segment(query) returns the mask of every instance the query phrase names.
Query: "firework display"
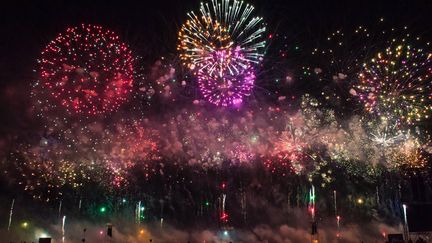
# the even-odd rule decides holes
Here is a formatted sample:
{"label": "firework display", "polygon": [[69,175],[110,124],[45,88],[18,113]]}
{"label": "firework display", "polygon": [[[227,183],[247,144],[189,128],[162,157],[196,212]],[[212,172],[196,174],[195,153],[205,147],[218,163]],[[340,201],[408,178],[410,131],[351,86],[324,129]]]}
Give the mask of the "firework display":
{"label": "firework display", "polygon": [[404,172],[407,169],[424,169],[427,164],[428,160],[426,150],[425,152],[422,143],[417,139],[410,139],[405,142],[400,149],[395,152],[392,159],[395,161],[395,166],[402,168],[404,168]]}
{"label": "firework display", "polygon": [[211,103],[220,106],[225,106],[234,105],[242,103],[244,97],[250,95],[255,81],[255,73],[250,64],[245,64],[241,66],[237,66],[231,63],[235,62],[235,60],[229,60],[233,58],[243,59],[237,49],[235,50],[226,50],[216,51],[213,57],[207,60],[208,66],[201,68],[197,74],[199,88],[204,97]]}
{"label": "firework display", "polygon": [[353,80],[361,67],[361,64],[367,53],[371,47],[368,44],[372,43],[372,38],[367,28],[359,26],[353,30],[337,30],[326,37],[325,41],[320,42],[318,46],[313,48],[311,54],[314,58],[311,62],[317,62],[315,67],[304,67],[304,73],[307,75],[318,75],[321,80],[340,82]]}
{"label": "firework display", "polygon": [[40,138],[39,143],[31,145],[22,144],[19,148],[10,155],[10,159],[15,162],[16,166],[8,168],[9,173],[15,174],[19,184],[35,198],[49,200],[60,197],[63,191],[69,188],[77,190],[91,183],[96,183],[108,188],[112,186],[118,189],[129,183],[128,176],[129,171],[138,166],[145,168],[148,161],[158,161],[157,131],[145,128],[145,121],[131,120],[121,120],[113,126],[103,127],[98,124],[93,124],[89,130],[72,129],[73,133],[63,133],[59,136],[52,134]]}
{"label": "firework display", "polygon": [[358,26],[352,29],[350,28],[341,28],[325,36],[323,40],[310,46],[305,48],[311,58],[301,66],[301,80],[313,80],[318,87],[317,93],[329,104],[335,106],[340,106],[349,100],[350,94],[347,92],[357,80],[358,73],[361,69],[364,60],[375,46],[374,44],[378,38],[375,33],[371,34],[369,29],[364,26]]}
{"label": "firework display", "polygon": [[134,96],[139,102],[140,107],[136,110],[142,110],[144,114],[149,108],[156,103],[174,103],[184,97],[189,95],[190,84],[188,75],[183,75],[183,71],[182,67],[179,67],[179,60],[176,54],[171,56],[161,57],[152,63],[150,67],[141,66],[140,78],[134,82],[135,89]]}
{"label": "firework display", "polygon": [[179,43],[178,48],[183,65],[187,66],[198,78],[199,87],[204,97],[211,103],[221,106],[226,106],[241,103],[244,96],[250,94],[255,80],[255,72],[254,67],[260,62],[264,55],[265,41],[263,37],[265,27],[262,18],[252,16],[254,7],[241,1],[233,0],[213,0],[212,2],[202,3],[199,14],[192,12],[188,14],[188,19],[181,29],[179,35]]}
{"label": "firework display", "polygon": [[282,175],[280,176],[287,176],[293,174],[298,174],[302,172],[302,165],[300,161],[304,162],[304,158],[301,153],[288,153],[286,154],[282,153],[275,156],[266,159],[265,158],[263,162],[266,168],[267,169],[274,174],[277,173]]}
{"label": "firework display", "polygon": [[383,52],[380,52],[367,63],[363,64],[363,69],[358,75],[359,83],[356,87],[356,93],[359,98],[364,104],[366,111],[373,113],[385,119],[394,119],[403,122],[411,123],[420,121],[430,116],[431,103],[432,55],[425,50],[411,46],[407,43],[395,43]]}
{"label": "firework display", "polygon": [[65,32],[60,34],[46,46],[41,55],[38,73],[39,81],[34,85],[38,88],[35,95],[39,98],[37,102],[43,113],[59,106],[62,107],[70,114],[96,115],[114,111],[126,101],[131,91],[134,78],[134,59],[127,45],[121,42],[116,34],[99,26],[84,24],[76,27],[68,28]]}
{"label": "firework display", "polygon": [[[29,234],[30,229],[42,237],[46,232],[33,226],[41,222],[28,222],[26,212],[35,208],[22,209],[25,202],[31,201],[45,209],[33,215],[54,215],[46,228],[56,229],[64,242],[92,239],[132,242],[152,241],[173,242],[182,239],[193,242],[286,242],[283,237],[268,235],[289,235],[289,242],[324,239],[331,241],[359,242],[358,232],[353,227],[360,222],[379,222],[375,233],[381,237],[388,222],[396,229],[401,223],[401,205],[406,202],[424,202],[432,197],[432,145],[430,121],[432,110],[432,54],[428,43],[418,36],[411,45],[412,35],[405,26],[401,32],[386,26],[382,17],[377,25],[339,28],[316,42],[309,33],[291,37],[277,28],[268,33],[263,18],[255,16],[255,7],[241,0],[205,0],[197,12],[189,12],[170,48],[176,50],[166,54],[165,46],[153,52],[133,44],[129,36],[120,36],[104,26],[83,24],[68,28],[59,34],[42,49],[36,64],[36,79],[26,91],[32,95],[24,102],[27,107],[10,131],[2,130],[0,142],[0,188],[6,199],[9,219],[7,231]],[[287,223],[291,217],[308,231],[292,231]],[[182,233],[186,227],[213,229],[201,233]],[[12,88],[3,93],[7,98],[15,94]],[[79,231],[83,238],[70,235],[71,231]],[[145,45],[154,41],[146,35]],[[133,225],[124,230],[117,225]],[[5,120],[4,127],[8,128],[12,122]],[[276,231],[272,225],[281,225]]]}

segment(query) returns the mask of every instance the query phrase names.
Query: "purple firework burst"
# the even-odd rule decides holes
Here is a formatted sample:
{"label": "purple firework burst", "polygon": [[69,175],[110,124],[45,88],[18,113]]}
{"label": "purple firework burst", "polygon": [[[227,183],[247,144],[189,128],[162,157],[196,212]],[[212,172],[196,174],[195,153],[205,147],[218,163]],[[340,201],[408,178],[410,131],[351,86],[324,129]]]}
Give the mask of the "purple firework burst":
{"label": "purple firework burst", "polygon": [[209,102],[219,106],[223,106],[238,105],[243,102],[244,97],[250,95],[255,81],[255,71],[252,67],[249,62],[245,61],[244,55],[241,52],[241,48],[229,48],[215,51],[206,55],[205,61],[203,67],[199,69],[197,73],[199,89],[203,95]]}

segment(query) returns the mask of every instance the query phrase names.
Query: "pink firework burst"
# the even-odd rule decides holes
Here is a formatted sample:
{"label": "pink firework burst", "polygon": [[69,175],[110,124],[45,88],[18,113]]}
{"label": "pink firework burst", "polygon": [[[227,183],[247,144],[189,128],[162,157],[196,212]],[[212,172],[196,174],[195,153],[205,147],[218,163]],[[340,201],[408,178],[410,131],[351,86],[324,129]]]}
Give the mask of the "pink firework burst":
{"label": "pink firework burst", "polygon": [[242,103],[245,96],[249,96],[252,91],[255,79],[255,74],[254,70],[250,64],[241,61],[244,57],[239,48],[228,48],[230,49],[219,50],[214,52],[207,56],[203,66],[199,69],[197,73],[199,88],[204,97],[210,102],[218,106],[223,106],[238,105]]}

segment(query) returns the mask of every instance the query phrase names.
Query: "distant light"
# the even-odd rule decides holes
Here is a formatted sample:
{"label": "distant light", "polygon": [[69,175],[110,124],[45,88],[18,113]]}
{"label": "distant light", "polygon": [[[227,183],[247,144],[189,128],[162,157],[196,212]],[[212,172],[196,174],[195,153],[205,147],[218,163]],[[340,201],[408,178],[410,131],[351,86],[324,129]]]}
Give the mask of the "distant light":
{"label": "distant light", "polygon": [[21,225],[22,228],[27,228],[28,226],[28,222],[23,222]]}
{"label": "distant light", "polygon": [[98,233],[101,235],[103,235],[103,230],[102,230]]}
{"label": "distant light", "polygon": [[228,236],[228,231],[226,230],[223,232],[224,236]]}
{"label": "distant light", "polygon": [[209,206],[209,202],[207,200],[205,203],[206,206]]}
{"label": "distant light", "polygon": [[123,203],[126,203],[126,199],[124,197],[122,200]]}
{"label": "distant light", "polygon": [[49,235],[45,233],[41,233],[39,237],[40,238],[45,238],[49,237]]}
{"label": "distant light", "polygon": [[103,213],[107,210],[106,209],[105,207],[101,207],[100,210],[101,213]]}
{"label": "distant light", "polygon": [[142,228],[139,233],[141,234],[141,235],[145,233],[145,232]]}
{"label": "distant light", "polygon": [[362,198],[358,198],[357,201],[358,204],[363,204],[363,199]]}
{"label": "distant light", "polygon": [[145,210],[145,207],[141,207],[140,210],[143,211]]}

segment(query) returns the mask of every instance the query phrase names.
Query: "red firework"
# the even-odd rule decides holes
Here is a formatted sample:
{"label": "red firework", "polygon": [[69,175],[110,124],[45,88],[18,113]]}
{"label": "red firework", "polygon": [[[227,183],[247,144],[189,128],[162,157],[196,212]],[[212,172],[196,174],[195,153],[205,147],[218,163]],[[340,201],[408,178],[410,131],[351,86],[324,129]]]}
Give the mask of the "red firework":
{"label": "red firework", "polygon": [[276,173],[282,176],[286,176],[290,174],[300,174],[303,169],[302,163],[304,159],[304,154],[301,152],[293,152],[289,153],[285,152],[281,152],[273,156],[267,157],[263,160],[265,166],[267,170],[274,174]]}
{"label": "red firework", "polygon": [[41,55],[39,70],[39,77],[40,81],[35,84],[40,87],[39,92],[43,92],[41,96],[37,95],[39,104],[45,104],[44,109],[55,108],[59,104],[70,114],[82,114],[93,115],[116,111],[122,103],[126,101],[132,90],[134,73],[134,59],[131,52],[126,44],[120,41],[116,34],[99,26],[83,24],[77,27],[69,28],[64,32],[60,34],[46,46]]}

